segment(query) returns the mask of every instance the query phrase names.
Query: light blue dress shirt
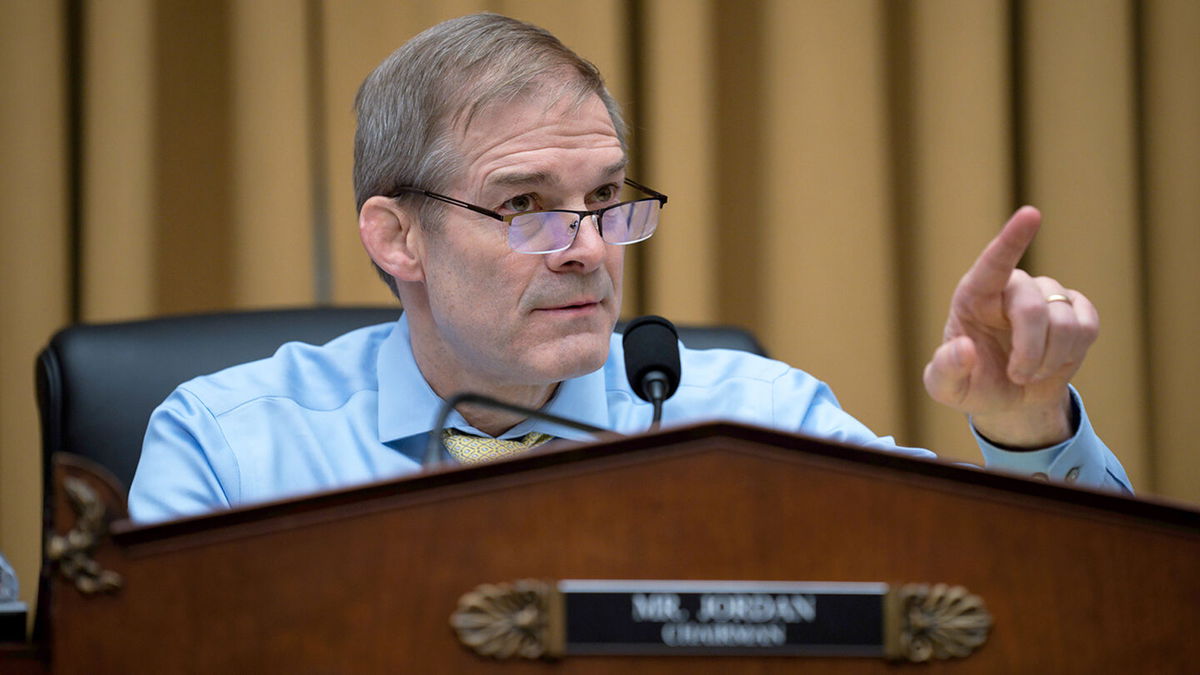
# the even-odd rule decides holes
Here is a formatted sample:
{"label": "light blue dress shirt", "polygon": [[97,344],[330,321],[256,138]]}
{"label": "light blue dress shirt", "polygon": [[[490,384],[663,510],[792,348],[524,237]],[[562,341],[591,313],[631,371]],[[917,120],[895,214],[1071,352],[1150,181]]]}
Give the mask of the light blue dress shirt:
{"label": "light blue dress shirt", "polygon": [[[321,346],[288,342],[271,357],[184,382],[152,413],[129,499],[130,516],[140,522],[160,521],[218,509],[396,477],[419,471],[428,436],[442,401],[422,377],[411,351],[407,319],[403,315],[397,322],[358,329]],[[890,437],[879,437],[841,409],[828,386],[810,375],[780,362],[733,350],[685,350],[681,351],[682,379],[677,393],[664,406],[663,425],[722,419],[793,431],[920,457],[933,457],[930,451],[897,446]],[[623,433],[638,433],[649,427],[653,408],[634,394],[626,381],[620,335],[613,335],[607,364],[598,371],[561,383],[545,411]],[[976,435],[987,466],[1031,475],[1037,473],[1086,485],[1130,489],[1119,461],[1096,436],[1080,404],[1080,425],[1075,437],[1059,445],[1033,452],[1006,452]],[[592,440],[587,433],[538,420],[526,420],[501,436],[511,439],[535,430],[565,439]],[[456,412],[451,412],[447,426],[484,436]]]}

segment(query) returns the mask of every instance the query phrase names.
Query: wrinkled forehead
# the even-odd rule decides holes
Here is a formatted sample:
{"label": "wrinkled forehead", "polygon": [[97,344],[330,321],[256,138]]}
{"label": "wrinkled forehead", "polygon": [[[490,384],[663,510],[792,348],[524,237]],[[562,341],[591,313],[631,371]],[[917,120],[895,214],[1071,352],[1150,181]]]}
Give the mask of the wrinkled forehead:
{"label": "wrinkled forehead", "polygon": [[[596,148],[611,144],[613,151],[600,158],[607,165],[625,161],[625,151],[610,115],[599,96],[593,92],[569,87],[540,87],[530,89],[517,96],[491,99],[474,106],[472,115],[461,115],[447,137],[453,144],[456,168],[450,182],[461,187],[482,187],[483,176],[499,168],[521,163],[529,171],[545,171],[532,167],[562,151]],[[572,161],[578,161],[582,155],[576,154]]]}

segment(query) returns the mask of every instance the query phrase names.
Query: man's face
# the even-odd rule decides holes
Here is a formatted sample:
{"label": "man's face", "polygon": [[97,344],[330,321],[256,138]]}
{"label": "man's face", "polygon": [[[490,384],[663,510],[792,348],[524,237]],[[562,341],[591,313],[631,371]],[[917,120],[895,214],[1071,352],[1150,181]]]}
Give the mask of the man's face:
{"label": "man's face", "polygon": [[[410,314],[414,349],[425,377],[445,396],[458,390],[495,391],[513,387],[541,387],[599,369],[606,359],[610,334],[618,316],[624,248],[603,243],[591,217],[585,219],[572,246],[562,252],[530,255],[512,251],[507,242],[507,225],[459,207],[445,206],[443,223],[436,232],[420,229],[424,283],[414,285],[419,298]],[[458,137],[465,170],[449,195],[505,214],[542,209],[594,209],[614,202],[624,177],[625,156],[608,114],[597,96],[578,106],[561,103],[549,107],[540,99],[509,103],[484,109]]]}

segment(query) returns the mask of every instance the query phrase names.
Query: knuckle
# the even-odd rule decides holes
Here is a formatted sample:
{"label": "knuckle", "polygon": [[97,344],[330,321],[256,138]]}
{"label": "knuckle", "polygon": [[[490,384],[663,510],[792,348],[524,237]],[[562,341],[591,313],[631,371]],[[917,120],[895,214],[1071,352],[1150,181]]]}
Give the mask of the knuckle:
{"label": "knuckle", "polygon": [[1052,333],[1073,336],[1082,331],[1083,327],[1073,313],[1063,312],[1048,312],[1048,323],[1049,329]]}
{"label": "knuckle", "polygon": [[1087,346],[1095,342],[1099,334],[1099,327],[1097,322],[1085,325],[1081,325],[1079,333],[1080,333],[1079,339]]}
{"label": "knuckle", "polygon": [[1010,318],[1023,323],[1045,321],[1048,313],[1044,303],[1039,303],[1026,300],[1015,300],[1010,310]]}

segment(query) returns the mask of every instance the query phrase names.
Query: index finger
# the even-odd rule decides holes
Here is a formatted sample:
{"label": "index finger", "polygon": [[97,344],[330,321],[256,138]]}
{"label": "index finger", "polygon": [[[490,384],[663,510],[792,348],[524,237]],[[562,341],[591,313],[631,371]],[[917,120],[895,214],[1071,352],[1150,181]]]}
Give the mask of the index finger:
{"label": "index finger", "polygon": [[999,293],[1003,291],[1013,271],[1033,240],[1040,226],[1042,214],[1033,206],[1023,206],[1015,212],[999,233],[986,247],[963,278],[960,288],[972,294],[984,294]]}

